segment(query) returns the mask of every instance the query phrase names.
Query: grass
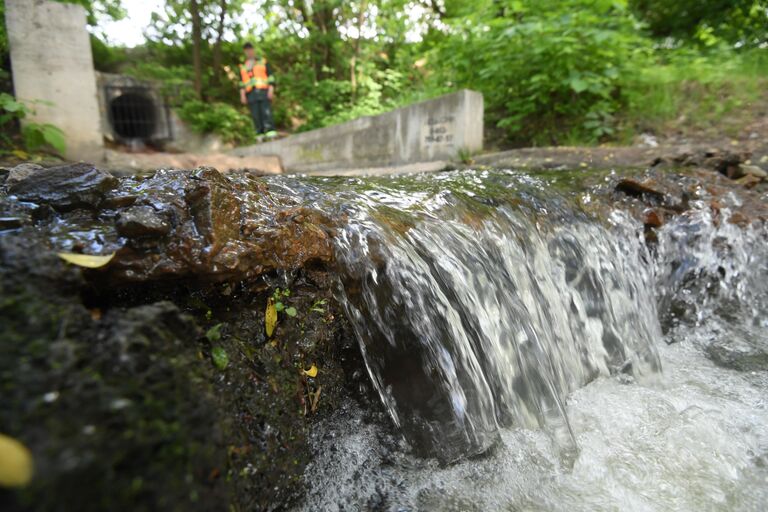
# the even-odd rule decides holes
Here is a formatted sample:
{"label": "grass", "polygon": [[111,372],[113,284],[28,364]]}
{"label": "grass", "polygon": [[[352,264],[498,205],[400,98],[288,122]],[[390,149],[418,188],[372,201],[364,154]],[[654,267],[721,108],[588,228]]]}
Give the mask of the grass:
{"label": "grass", "polygon": [[750,52],[738,53],[731,51],[706,55],[679,52],[669,54],[655,66],[643,69],[638,75],[627,80],[624,92],[629,99],[627,108],[621,115],[620,141],[629,143],[634,135],[640,133],[664,134],[668,133],[693,134],[700,136],[726,135],[735,138],[744,127],[764,116],[768,110],[768,50],[754,50]]}

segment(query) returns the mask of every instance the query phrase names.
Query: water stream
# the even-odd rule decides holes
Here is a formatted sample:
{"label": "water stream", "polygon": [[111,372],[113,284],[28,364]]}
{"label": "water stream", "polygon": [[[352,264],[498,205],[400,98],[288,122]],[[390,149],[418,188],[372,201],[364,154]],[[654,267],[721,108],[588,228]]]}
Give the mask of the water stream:
{"label": "water stream", "polygon": [[[717,222],[703,200],[659,230],[658,244],[648,249],[640,225],[620,208],[596,207],[588,186],[559,178],[527,176],[512,172],[469,171],[373,180],[316,178],[302,193],[322,209],[346,219],[336,238],[340,279],[338,295],[359,340],[371,381],[388,417],[375,418],[352,402],[314,432],[315,458],[304,475],[309,489],[305,510],[763,510],[768,500],[768,375],[759,369],[739,371],[716,366],[706,354],[725,340],[736,353],[768,347],[765,313],[768,299],[766,232]],[[286,179],[279,185],[289,190],[295,185]]]}

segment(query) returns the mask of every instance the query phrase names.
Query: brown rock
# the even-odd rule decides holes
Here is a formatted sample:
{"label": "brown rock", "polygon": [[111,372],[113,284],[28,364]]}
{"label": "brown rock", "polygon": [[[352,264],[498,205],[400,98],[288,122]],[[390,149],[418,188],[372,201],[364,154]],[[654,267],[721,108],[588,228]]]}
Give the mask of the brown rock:
{"label": "brown rock", "polygon": [[752,222],[747,216],[740,212],[735,212],[728,218],[728,223],[732,224],[737,225],[742,228],[747,226]]}
{"label": "brown rock", "polygon": [[116,222],[116,228],[119,235],[130,238],[149,237],[155,237],[167,235],[171,229],[171,225],[167,218],[150,206],[135,206],[127,209],[121,212]]}
{"label": "brown rock", "polygon": [[202,281],[228,281],[241,280],[277,269],[297,269],[310,262],[330,263],[334,257],[328,220],[317,210],[296,207],[285,198],[272,196],[263,182],[250,177],[234,176],[231,180],[210,167],[195,171],[161,171],[145,181],[128,180],[121,185],[121,194],[133,189],[139,193],[141,204],[118,211],[116,229],[120,235],[129,238],[117,251],[116,256],[104,274],[108,279],[118,282],[131,281],[135,282],[182,278],[191,276]]}
{"label": "brown rock", "polygon": [[749,165],[741,164],[740,169],[742,176],[754,176],[759,178],[764,179],[768,178],[768,172],[757,166],[753,165]]}
{"label": "brown rock", "polygon": [[665,194],[655,188],[656,184],[650,181],[639,182],[631,179],[621,179],[614,189],[632,197],[643,197],[643,196],[659,200],[664,200]]}
{"label": "brown rock", "polygon": [[644,212],[644,224],[646,228],[660,228],[663,224],[663,218],[657,210],[651,209],[646,209]]}
{"label": "brown rock", "polygon": [[753,175],[746,175],[741,178],[735,180],[738,184],[743,186],[746,188],[750,189],[754,187],[758,184],[762,182],[762,179]]}

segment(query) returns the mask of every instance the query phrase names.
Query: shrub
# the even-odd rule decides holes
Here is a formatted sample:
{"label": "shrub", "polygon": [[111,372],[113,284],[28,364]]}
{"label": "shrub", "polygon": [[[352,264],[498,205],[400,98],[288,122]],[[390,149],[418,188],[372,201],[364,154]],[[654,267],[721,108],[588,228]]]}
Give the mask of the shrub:
{"label": "shrub", "polygon": [[246,114],[229,104],[217,102],[208,103],[197,100],[191,100],[184,103],[178,111],[179,115],[195,131],[202,134],[213,133],[221,137],[224,142],[239,144],[251,142],[255,139],[255,132],[250,116]]}
{"label": "shrub", "polygon": [[558,143],[560,138],[597,140],[613,132],[613,118],[624,100],[621,87],[622,76],[633,72],[645,58],[648,44],[642,36],[636,21],[620,2],[577,0],[558,2],[552,0],[536,1],[511,2],[510,11],[505,16],[479,20],[474,16],[461,18],[452,30],[452,35],[436,54],[450,74],[443,73],[443,79],[457,85],[475,88],[484,93],[491,118],[507,131],[510,138],[536,143]]}

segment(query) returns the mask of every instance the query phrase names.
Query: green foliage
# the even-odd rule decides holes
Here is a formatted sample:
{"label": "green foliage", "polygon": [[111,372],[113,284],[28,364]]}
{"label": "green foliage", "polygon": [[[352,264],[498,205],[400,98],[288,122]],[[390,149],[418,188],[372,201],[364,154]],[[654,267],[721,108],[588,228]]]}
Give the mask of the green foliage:
{"label": "green foliage", "polygon": [[457,20],[452,34],[437,51],[435,59],[456,64],[442,70],[443,79],[459,86],[475,88],[484,93],[491,118],[513,138],[546,144],[558,142],[562,137],[598,140],[613,133],[613,118],[624,102],[621,86],[623,76],[634,72],[645,60],[647,45],[638,32],[636,22],[620,3],[579,0],[537,2],[529,1],[508,2],[508,11],[501,17],[474,14]]}
{"label": "green foliage", "polygon": [[[52,124],[26,123],[21,130],[21,135],[27,150],[31,152],[37,152],[43,150],[52,149],[60,155],[64,155],[66,151],[66,142],[65,135],[62,130]],[[5,147],[13,147],[11,136],[18,121],[26,117],[31,111],[26,105],[7,93],[0,93],[0,139]]]}
{"label": "green foliage", "polygon": [[712,46],[720,42],[724,42],[749,47],[756,47],[768,41],[768,0],[631,0],[630,4],[634,12],[647,23],[653,35],[660,38],[673,38],[696,42],[705,46]]}
{"label": "green foliage", "polygon": [[323,314],[326,312],[325,307],[327,304],[327,300],[325,299],[317,299],[319,300],[315,300],[309,310],[313,312],[317,312],[318,313]]}
{"label": "green foliage", "polygon": [[656,53],[654,63],[625,80],[624,90],[628,100],[626,108],[622,113],[622,132],[619,139],[630,143],[632,135],[639,132],[690,131],[718,136],[722,134],[735,135],[746,124],[759,120],[761,110],[758,106],[766,104],[765,92],[768,88],[768,52],[757,50],[742,52],[721,49],[716,52],[703,53],[691,50],[670,50]]}
{"label": "green foliage", "polygon": [[207,330],[205,335],[208,340],[213,343],[219,341],[221,338],[221,329],[223,325],[220,323],[213,326]]}
{"label": "green foliage", "polygon": [[88,16],[88,23],[91,25],[96,25],[100,19],[107,18],[117,20],[121,19],[125,17],[125,10],[123,9],[121,0],[54,0],[60,2],[81,5],[86,9]]}
{"label": "green foliage", "polygon": [[162,62],[147,60],[141,62],[133,63],[125,69],[126,73],[139,79],[153,81],[160,84],[163,95],[169,100],[172,105],[179,105],[196,99],[191,85],[192,77],[192,66],[175,64],[165,64]]}
{"label": "green foliage", "polygon": [[255,134],[251,118],[231,105],[219,102],[207,103],[197,100],[191,100],[184,103],[178,110],[180,117],[190,125],[192,129],[201,134],[214,133],[221,137],[224,142],[239,143],[253,142]]}
{"label": "green foliage", "polygon": [[91,34],[90,38],[93,58],[94,62],[94,66],[97,71],[113,73],[119,72],[121,66],[128,58],[126,48],[112,47],[108,45],[100,38],[95,35]]}
{"label": "green foliage", "polygon": [[[283,302],[286,298],[290,297],[291,293],[289,289],[283,289],[277,288],[273,293],[272,298],[276,312],[280,312],[284,311],[291,316],[295,316],[295,308],[287,308]],[[293,315],[288,313],[287,309],[292,309],[294,313]]]}
{"label": "green foliage", "polygon": [[[303,131],[379,113],[466,86],[485,93],[486,119],[502,136],[501,145],[579,144],[630,139],[634,131],[647,131],[655,119],[665,123],[677,117],[706,122],[727,116],[752,102],[764,80],[746,69],[767,52],[768,0],[313,0],[261,0],[250,5],[262,15],[255,18],[244,16],[246,1],[198,0],[201,16],[202,103],[193,92],[194,71],[189,1],[167,0],[152,17],[148,42],[140,48],[119,52],[94,39],[94,57],[100,70],[121,69],[140,78],[160,81],[165,94],[197,132],[215,132],[231,143],[251,143],[254,137],[248,113],[239,103],[237,67],[242,60],[242,43],[252,41],[269,60],[278,81],[273,108],[277,125],[290,131]],[[69,0],[94,6],[117,5],[116,0]],[[221,35],[234,33],[241,39],[228,42]]]}
{"label": "green foliage", "polygon": [[220,370],[225,370],[229,364],[229,360],[228,355],[224,348],[220,346],[217,346],[212,349],[211,354],[212,360],[215,366]]}
{"label": "green foliage", "polygon": [[63,156],[66,151],[66,140],[64,132],[57,127],[51,124],[28,123],[22,129],[22,135],[26,148],[31,152],[37,152],[48,147],[53,148],[58,154]]}

